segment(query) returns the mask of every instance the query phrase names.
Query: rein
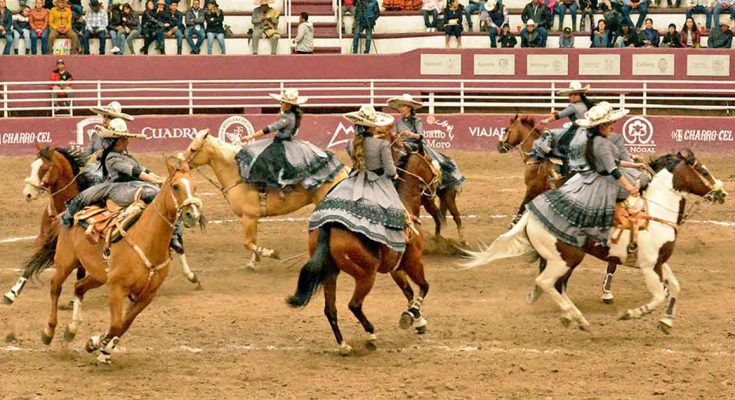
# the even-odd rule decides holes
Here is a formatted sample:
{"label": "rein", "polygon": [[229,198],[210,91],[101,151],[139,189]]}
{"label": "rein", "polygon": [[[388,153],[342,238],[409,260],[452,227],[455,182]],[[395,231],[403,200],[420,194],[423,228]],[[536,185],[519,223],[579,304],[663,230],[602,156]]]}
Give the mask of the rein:
{"label": "rein", "polygon": [[433,173],[433,177],[431,181],[427,183],[423,178],[414,173],[402,168],[398,167],[396,169],[401,172],[411,176],[415,178],[421,182],[422,186],[422,190],[421,195],[432,198],[436,196],[437,191],[440,181],[440,173],[438,173],[432,163],[423,155],[414,152],[422,161],[427,164]]}
{"label": "rein", "polygon": [[[528,139],[532,137],[534,132],[538,133],[539,137],[542,132],[538,131],[537,126],[535,125],[529,129],[528,133],[518,144],[514,145],[510,145],[505,141],[501,141],[501,143],[505,143],[511,150],[516,149],[524,162],[524,163],[529,164],[528,160],[527,162],[528,156],[520,149],[523,145]],[[538,162],[530,162],[530,164],[534,164]],[[507,141],[507,135],[505,139]]]}

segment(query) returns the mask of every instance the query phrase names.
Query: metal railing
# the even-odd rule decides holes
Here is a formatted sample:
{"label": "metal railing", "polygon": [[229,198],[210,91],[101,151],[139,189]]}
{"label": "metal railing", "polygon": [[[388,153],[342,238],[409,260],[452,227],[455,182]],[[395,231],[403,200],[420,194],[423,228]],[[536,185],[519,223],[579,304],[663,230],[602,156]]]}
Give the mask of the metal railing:
{"label": "metal railing", "polygon": [[[294,87],[311,100],[303,107],[321,110],[355,108],[363,104],[382,105],[391,97],[406,93],[421,99],[429,113],[446,111],[457,112],[506,112],[510,109],[529,110],[545,112],[563,107],[567,102],[565,97],[556,95],[557,90],[568,86],[568,80],[530,80],[432,79],[406,80],[395,79],[351,80],[304,79],[298,80],[169,80],[143,81],[71,81],[73,101],[65,109],[72,112],[106,104],[114,100],[139,113],[155,113],[159,110],[179,110],[192,114],[224,109],[258,113],[263,109],[277,106],[267,94],[280,92],[287,87]],[[587,80],[594,90],[589,94],[597,101],[605,100],[644,115],[655,110],[668,110],[670,114],[690,114],[691,110],[714,111],[730,115],[735,113],[735,81],[633,80]],[[56,82],[5,82],[0,84],[0,110],[3,117],[23,115],[39,115],[53,110],[50,86]]]}

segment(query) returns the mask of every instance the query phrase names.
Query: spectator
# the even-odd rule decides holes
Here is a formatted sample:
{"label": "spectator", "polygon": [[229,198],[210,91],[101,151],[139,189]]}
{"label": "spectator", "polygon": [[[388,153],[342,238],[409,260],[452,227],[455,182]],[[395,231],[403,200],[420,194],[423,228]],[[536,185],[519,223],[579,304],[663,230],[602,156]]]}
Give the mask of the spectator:
{"label": "spectator", "polygon": [[520,34],[521,38],[521,48],[538,48],[545,47],[539,30],[543,28],[538,28],[536,22],[532,19],[528,19],[526,23],[526,27],[522,30]]}
{"label": "spectator", "polygon": [[582,11],[582,14],[580,24],[580,31],[585,31],[586,29],[585,20],[588,16],[590,23],[590,29],[594,28],[594,12],[597,8],[597,0],[579,0],[579,7]]}
{"label": "spectator", "polygon": [[54,6],[55,1],[53,0],[44,0],[44,8],[45,8],[50,11]]}
{"label": "spectator", "polygon": [[579,5],[577,2],[579,0],[560,0],[556,6],[556,13],[558,14],[559,22],[559,30],[563,32],[563,22],[565,14],[567,10],[570,12],[572,23],[572,31],[576,32],[577,28],[576,21],[577,16],[577,12]]}
{"label": "spectator", "polygon": [[[160,26],[163,24],[157,19],[155,10],[153,0],[146,0],[146,9],[142,17],[141,30],[141,37],[143,35],[144,43],[143,47],[139,50],[142,54],[147,55],[149,46],[155,41],[158,42],[159,50],[163,45],[163,41],[159,34]],[[165,4],[164,0],[160,0],[158,1]]]}
{"label": "spectator", "polygon": [[560,37],[559,42],[559,48],[574,48],[574,37],[572,34],[572,29],[568,27],[563,28],[563,33]]}
{"label": "spectator", "polygon": [[473,24],[472,18],[472,14],[481,12],[480,11],[485,8],[486,0],[470,0],[466,8],[464,8],[464,14],[467,21],[468,29],[469,32],[472,32]]}
{"label": "spectator", "polygon": [[141,36],[140,19],[139,15],[133,10],[129,3],[124,3],[122,6],[121,19],[121,25],[118,29],[117,36],[120,55],[124,55],[124,46],[126,43],[131,54],[135,55],[134,41]]}
{"label": "spectator", "polygon": [[636,29],[641,29],[642,24],[646,17],[648,9],[648,0],[623,0],[622,12],[623,20],[628,23],[632,25],[633,23],[629,15],[633,12],[639,12],[639,17],[637,22],[635,25]]}
{"label": "spectator", "polygon": [[712,9],[713,20],[715,24],[720,24],[720,14],[725,13],[729,14],[731,23],[735,18],[735,0],[715,0],[715,3]]}
{"label": "spectator", "polygon": [[26,56],[30,54],[31,46],[30,31],[31,33],[30,22],[30,7],[26,6],[23,6],[19,14],[13,16],[14,52],[17,56],[19,44],[21,37],[24,39],[25,51]]}
{"label": "spectator", "polygon": [[[422,10],[424,21],[425,27],[427,32],[435,32],[439,24],[438,21],[438,16],[442,11],[442,4],[441,0],[424,0],[423,3]],[[431,16],[431,20],[430,22],[429,16]]]}
{"label": "spectator", "polygon": [[[341,0],[341,31],[342,35],[346,35],[345,22],[345,16],[349,15],[353,18],[353,22],[352,31],[354,31],[356,27],[355,18],[355,0]],[[439,3],[439,0],[434,0],[438,3]],[[424,0],[424,5],[426,2]]]}
{"label": "spectator", "polygon": [[488,13],[489,20],[488,23],[491,48],[496,48],[496,37],[500,35],[503,26],[509,23],[509,16],[506,8],[500,1],[490,0],[485,3],[485,8]]}
{"label": "spectator", "polygon": [[[63,59],[58,59],[56,64],[57,68],[53,70],[49,81],[58,82],[51,86],[52,92],[52,99],[57,99],[61,98],[66,99],[72,96],[70,84],[68,82],[72,81],[72,75],[65,69],[65,65]],[[61,107],[67,106],[65,101],[61,103]]]}
{"label": "spectator", "polygon": [[733,33],[727,23],[720,23],[719,26],[720,29],[716,30],[712,30],[709,36],[708,41],[708,48],[722,48],[729,49],[732,47]]}
{"label": "spectator", "polygon": [[171,28],[173,21],[170,14],[169,15],[168,6],[166,0],[157,0],[156,5],[156,10],[154,14],[155,18],[158,22],[158,29],[156,32],[156,39],[157,47],[160,53],[161,54],[165,55],[165,35],[167,31]]}
{"label": "spectator", "polygon": [[[616,32],[622,29],[622,25],[626,24],[622,16],[621,11],[622,7],[621,3],[617,1],[613,2],[610,0],[602,0],[598,2],[598,8],[602,13],[603,19],[605,19],[607,29],[612,32]],[[590,26],[591,30],[594,26]],[[628,25],[633,25],[632,22]]]}
{"label": "spectator", "polygon": [[43,0],[35,0],[35,7],[31,10],[30,19],[30,25],[32,30],[31,39],[31,51],[33,54],[37,54],[37,43],[40,38],[41,42],[41,50],[44,55],[48,54],[49,18],[49,11],[43,7]]}
{"label": "spectator", "polygon": [[712,0],[688,0],[688,6],[686,16],[688,18],[693,16],[693,14],[706,14],[706,21],[705,26],[708,33],[712,27],[712,17],[713,13]]}
{"label": "spectator", "polygon": [[680,35],[680,47],[685,48],[697,48],[701,47],[700,42],[701,39],[700,32],[693,18],[688,16],[682,28]]}
{"label": "spectator", "polygon": [[71,12],[76,14],[83,15],[84,14],[83,7],[81,3],[81,0],[69,0],[68,3],[69,8],[73,11]]}
{"label": "spectator", "polygon": [[[226,54],[224,35],[224,29],[223,25],[224,17],[223,13],[220,9],[216,1],[212,0],[207,5],[207,10],[205,14],[207,41],[207,52],[210,56],[212,53],[214,39],[216,39],[222,55]],[[275,55],[277,43],[277,38],[275,42],[271,41],[272,53]],[[253,37],[254,49],[257,49],[257,40],[255,36]],[[255,19],[255,10],[253,14],[253,19]]]}
{"label": "spectator", "polygon": [[678,32],[674,23],[668,25],[668,29],[666,33],[663,37],[661,42],[660,47],[665,48],[681,48],[680,37],[680,33]]}
{"label": "spectator", "polygon": [[380,9],[377,0],[356,0],[356,16],[355,18],[357,27],[354,32],[352,48],[352,53],[355,54],[359,52],[360,38],[363,31],[365,31],[365,46],[364,53],[369,55],[372,41],[372,32],[376,22],[380,15]]}
{"label": "spectator", "polygon": [[255,0],[255,4],[260,6],[253,11],[252,20],[253,27],[252,42],[252,54],[258,54],[259,50],[259,42],[262,36],[270,40],[271,50],[271,54],[276,54],[278,42],[280,36],[277,29],[278,25],[278,11],[270,7],[268,3],[273,3],[274,0]]}
{"label": "spectator", "polygon": [[598,21],[597,26],[591,33],[591,48],[607,48],[612,46],[612,33],[607,27],[606,21],[602,19]]}
{"label": "spectator", "polygon": [[[538,24],[535,28],[535,32],[540,38],[541,42],[539,47],[546,47],[547,35],[547,31],[546,27],[551,19],[549,9],[544,4],[540,3],[540,0],[534,0],[525,6],[522,12],[521,18],[524,24],[528,25],[528,21],[531,20]],[[521,32],[522,44],[523,42],[523,33]]]}
{"label": "spectator", "polygon": [[501,48],[514,48],[517,44],[517,40],[510,30],[510,26],[506,23],[502,26],[500,35],[498,40],[500,44]]}
{"label": "spectator", "polygon": [[[626,23],[622,25],[621,30],[617,38],[615,43],[616,47],[621,48],[639,47],[639,40],[638,35],[633,28],[632,26]],[[675,26],[673,23],[674,27],[674,35],[675,33],[677,44],[678,42],[678,32],[676,32]]]}
{"label": "spectator", "polygon": [[[56,38],[61,37],[68,38],[71,43],[71,53],[75,55],[78,51],[78,35],[74,32],[72,24],[72,10],[66,6],[66,0],[56,0],[56,6],[49,11],[49,25],[50,31],[48,35],[48,48],[52,50]],[[6,0],[0,0],[3,2]]]}
{"label": "spectator", "polygon": [[87,29],[87,25],[85,20],[85,16],[82,14],[77,14],[72,11],[72,30],[79,40],[78,41],[78,47],[76,50],[79,54],[83,54],[83,47],[82,43],[84,34]]}
{"label": "spectator", "polygon": [[174,1],[169,4],[166,19],[170,25],[164,29],[164,34],[166,38],[176,38],[177,48],[177,55],[182,55],[184,24],[184,15],[178,9],[178,3]]}
{"label": "spectator", "polygon": [[[199,54],[201,50],[201,46],[206,36],[204,28],[205,20],[205,13],[200,7],[200,0],[193,0],[192,6],[188,11],[186,15],[186,29],[185,34],[187,42],[189,45],[191,54]],[[193,35],[197,35],[197,41],[193,42]]]}
{"label": "spectator", "polygon": [[6,6],[6,0],[0,0],[0,39],[5,39],[5,45],[3,55],[10,55],[13,44],[14,39],[13,30],[13,18],[12,13]]}
{"label": "spectator", "polygon": [[[549,11],[549,15],[547,25],[543,26],[539,24],[538,27],[543,27],[548,30],[551,30],[553,24],[556,11],[557,0],[543,0],[544,5],[545,4]],[[561,28],[558,29],[561,30]]]}
{"label": "spectator", "polygon": [[314,40],[314,28],[312,23],[308,21],[309,17],[308,13],[304,12],[300,13],[299,23],[295,40],[295,49],[297,54],[312,54],[314,51],[313,38]]}
{"label": "spectator", "polygon": [[457,48],[461,48],[461,35],[463,28],[462,24],[463,6],[459,4],[459,0],[450,0],[449,6],[445,9],[444,18],[445,42],[448,49],[450,46],[450,39],[453,35],[457,41]]}
{"label": "spectator", "polygon": [[653,23],[652,19],[648,18],[645,21],[645,29],[641,30],[639,34],[639,41],[640,47],[659,47],[660,39],[660,35],[658,31],[653,28]]}
{"label": "spectator", "polygon": [[124,38],[123,41],[123,45],[118,47],[118,37],[117,33],[122,24],[122,17],[121,4],[113,4],[108,10],[108,24],[107,28],[109,33],[111,44],[111,54],[118,54],[120,51],[120,47],[124,47]]}
{"label": "spectator", "polygon": [[86,30],[84,30],[82,41],[84,53],[88,55],[90,54],[89,44],[90,38],[98,38],[99,42],[99,54],[104,56],[105,52],[107,34],[108,16],[105,11],[101,9],[101,4],[99,0],[90,0],[90,11],[88,11],[85,18],[86,24]]}

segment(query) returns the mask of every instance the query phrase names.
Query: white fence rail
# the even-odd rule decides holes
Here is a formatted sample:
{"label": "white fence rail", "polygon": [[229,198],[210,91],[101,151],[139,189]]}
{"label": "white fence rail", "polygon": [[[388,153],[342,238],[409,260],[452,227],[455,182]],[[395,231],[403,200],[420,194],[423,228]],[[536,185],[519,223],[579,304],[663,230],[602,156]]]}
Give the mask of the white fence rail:
{"label": "white fence rail", "polygon": [[[497,112],[515,108],[524,110],[535,109],[544,112],[562,107],[567,103],[566,98],[555,93],[560,89],[568,86],[568,81],[534,80],[425,79],[421,80],[378,79],[374,80],[207,80],[199,81],[177,80],[137,81],[73,81],[69,99],[52,99],[52,86],[60,82],[4,82],[0,84],[0,110],[3,117],[38,114],[59,111],[59,101],[64,101],[64,112],[72,113],[115,100],[122,102],[126,108],[141,112],[178,109],[191,114],[214,109],[237,109],[258,113],[261,109],[277,106],[267,94],[280,92],[286,87],[298,88],[301,94],[310,98],[305,108],[356,108],[363,104],[383,105],[391,97],[407,92],[422,100],[430,113],[443,110],[458,110],[462,112]],[[669,110],[671,114],[686,114],[692,110],[710,110],[730,115],[735,113],[735,81],[681,81],[677,80],[625,81],[594,80],[584,82],[592,85],[591,97],[598,101],[604,100],[633,110],[644,115],[653,110]]]}

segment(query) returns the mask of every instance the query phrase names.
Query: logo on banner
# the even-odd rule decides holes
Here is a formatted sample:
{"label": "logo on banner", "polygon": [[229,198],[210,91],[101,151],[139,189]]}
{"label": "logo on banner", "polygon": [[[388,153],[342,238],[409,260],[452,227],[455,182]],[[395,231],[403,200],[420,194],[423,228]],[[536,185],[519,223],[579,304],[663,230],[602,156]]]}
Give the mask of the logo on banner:
{"label": "logo on banner", "polygon": [[218,138],[226,142],[240,145],[242,136],[251,135],[255,132],[252,123],[247,119],[241,116],[231,116],[224,120],[221,125],[218,132]]}
{"label": "logo on banner", "polygon": [[453,132],[455,126],[448,120],[438,120],[434,115],[430,115],[425,118],[427,124],[424,128],[424,143],[430,147],[436,149],[448,149],[452,147],[452,142],[455,136]]}
{"label": "logo on banner", "polygon": [[730,142],[735,141],[732,130],[717,130],[695,129],[674,129],[671,134],[672,139],[678,142]]}
{"label": "logo on banner", "polygon": [[350,125],[345,126],[343,122],[340,122],[332,135],[328,144],[326,148],[330,148],[346,144],[351,140],[354,133],[354,126]]}
{"label": "logo on banner", "polygon": [[76,124],[76,141],[75,145],[79,147],[83,147],[89,140],[91,136],[95,131],[94,127],[97,125],[101,125],[103,120],[101,116],[97,115],[83,119]]}
{"label": "logo on banner", "polygon": [[653,125],[649,120],[641,116],[634,116],[626,121],[623,126],[623,137],[625,140],[626,145],[630,151],[638,153],[654,153],[656,147],[655,142],[653,139],[654,130]]}

